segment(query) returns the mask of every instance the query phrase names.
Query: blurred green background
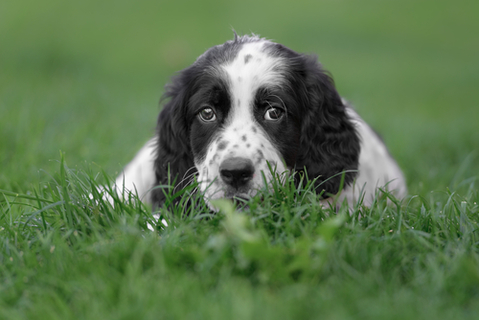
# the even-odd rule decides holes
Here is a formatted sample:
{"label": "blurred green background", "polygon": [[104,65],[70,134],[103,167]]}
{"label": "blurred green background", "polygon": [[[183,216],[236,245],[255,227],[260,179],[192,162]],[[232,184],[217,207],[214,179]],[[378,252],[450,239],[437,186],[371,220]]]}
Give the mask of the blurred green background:
{"label": "blurred green background", "polygon": [[477,178],[479,134],[479,1],[378,1],[374,0],[274,1],[219,1],[209,0],[145,1],[0,1],[0,189],[24,191],[58,171],[61,149],[70,167],[101,169],[114,176],[152,134],[159,109],[158,103],[164,85],[175,72],[189,65],[208,48],[233,38],[232,28],[240,34],[255,33],[283,44],[299,52],[316,53],[326,69],[332,73],[340,93],[354,104],[362,116],[380,132],[407,175],[410,191],[422,194],[447,187],[456,188]]}

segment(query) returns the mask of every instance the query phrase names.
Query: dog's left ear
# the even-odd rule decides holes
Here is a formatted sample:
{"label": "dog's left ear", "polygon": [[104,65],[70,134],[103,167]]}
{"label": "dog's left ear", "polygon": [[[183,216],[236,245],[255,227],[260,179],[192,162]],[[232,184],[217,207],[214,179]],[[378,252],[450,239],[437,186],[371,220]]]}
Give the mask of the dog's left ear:
{"label": "dog's left ear", "polygon": [[344,187],[354,180],[358,168],[360,147],[360,140],[358,134],[334,85],[332,78],[325,72],[317,61],[316,57],[304,55],[302,57],[305,78],[304,89],[300,94],[301,95],[303,114],[301,128],[300,149],[296,164],[296,170],[306,170],[309,179],[316,179],[316,185],[318,194],[324,190],[324,196],[335,194],[339,191],[344,172]]}
{"label": "dog's left ear", "polygon": [[[166,92],[163,99],[170,99],[163,108],[158,118],[157,127],[157,133],[158,141],[157,152],[154,164],[156,179],[156,185],[167,186],[169,185],[174,188],[173,193],[182,189],[188,184],[190,180],[186,179],[187,174],[192,174],[196,171],[194,164],[189,138],[189,130],[186,118],[186,111],[190,88],[189,81],[191,68],[184,70],[172,80],[170,84],[166,86]],[[152,191],[152,198],[155,205],[160,207],[164,202],[168,191],[162,188],[158,188]]]}

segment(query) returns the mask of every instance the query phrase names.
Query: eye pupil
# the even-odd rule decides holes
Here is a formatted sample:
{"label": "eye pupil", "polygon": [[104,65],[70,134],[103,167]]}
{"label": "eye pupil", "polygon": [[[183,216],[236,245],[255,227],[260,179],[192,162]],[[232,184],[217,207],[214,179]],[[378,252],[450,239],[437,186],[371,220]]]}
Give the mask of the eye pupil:
{"label": "eye pupil", "polygon": [[264,116],[265,120],[275,121],[280,119],[282,117],[283,113],[283,112],[281,109],[273,107],[270,107],[266,112]]}
{"label": "eye pupil", "polygon": [[200,111],[199,115],[202,120],[207,122],[211,122],[216,120],[216,115],[212,108],[208,108],[210,107],[206,108],[205,108]]}
{"label": "eye pupil", "polygon": [[270,118],[275,119],[276,119],[280,116],[279,115],[276,109],[274,108],[273,108],[269,110],[269,114]]}

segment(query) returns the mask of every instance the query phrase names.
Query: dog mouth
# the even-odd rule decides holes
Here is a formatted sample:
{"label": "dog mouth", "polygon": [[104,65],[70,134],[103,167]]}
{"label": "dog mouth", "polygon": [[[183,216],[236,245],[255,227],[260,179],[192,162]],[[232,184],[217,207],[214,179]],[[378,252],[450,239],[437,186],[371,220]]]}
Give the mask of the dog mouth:
{"label": "dog mouth", "polygon": [[234,196],[230,198],[227,199],[229,200],[233,203],[237,210],[247,210],[249,207],[248,202],[249,204],[250,197],[248,196]]}
{"label": "dog mouth", "polygon": [[240,193],[236,194],[230,194],[223,198],[224,199],[234,204],[237,209],[247,209],[248,207],[248,203],[252,196],[248,194],[243,193]]}
{"label": "dog mouth", "polygon": [[225,198],[226,199],[230,200],[236,203],[237,202],[244,202],[242,203],[249,201],[251,198],[251,196],[247,194],[245,194],[241,193],[243,194],[238,194],[230,195]]}
{"label": "dog mouth", "polygon": [[241,211],[249,209],[249,204],[251,198],[253,198],[249,195],[245,194],[234,194],[236,195],[232,195],[220,197],[214,199],[210,199],[206,198],[205,199],[207,205],[213,212],[217,212],[219,211],[221,206],[217,207],[216,201],[225,201],[230,203],[234,206],[235,210]]}

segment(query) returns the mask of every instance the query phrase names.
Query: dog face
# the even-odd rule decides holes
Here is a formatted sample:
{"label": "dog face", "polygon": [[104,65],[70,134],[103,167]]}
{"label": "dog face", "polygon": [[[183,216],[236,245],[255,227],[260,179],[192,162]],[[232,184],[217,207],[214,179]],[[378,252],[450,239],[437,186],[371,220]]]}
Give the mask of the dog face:
{"label": "dog face", "polygon": [[264,182],[271,180],[271,172],[268,165],[281,174],[295,164],[283,162],[287,155],[296,153],[299,146],[299,124],[293,113],[288,114],[288,107],[285,103],[283,88],[289,87],[285,74],[286,68],[284,59],[271,55],[268,51],[268,42],[247,42],[238,51],[234,59],[225,63],[212,67],[215,81],[204,81],[212,86],[205,85],[190,99],[191,121],[190,139],[196,167],[198,171],[198,180],[208,199],[239,197],[249,197],[262,187]]}
{"label": "dog face", "polygon": [[[278,173],[304,171],[308,179],[317,179],[318,192],[337,193],[341,177],[332,177],[346,170],[356,170],[358,162],[359,139],[345,112],[345,108],[329,76],[324,73],[314,57],[299,54],[281,45],[256,37],[237,37],[233,40],[212,48],[198,58],[194,64],[180,73],[167,88],[166,97],[169,101],[160,114],[158,122],[158,143],[155,170],[158,184],[171,184],[175,180],[176,187],[182,188],[196,176],[200,187],[207,200],[234,197],[249,198],[272,179],[271,170]],[[155,193],[153,199],[160,205],[164,196],[161,190]],[[345,183],[351,182],[355,174],[348,173],[345,177]]]}

